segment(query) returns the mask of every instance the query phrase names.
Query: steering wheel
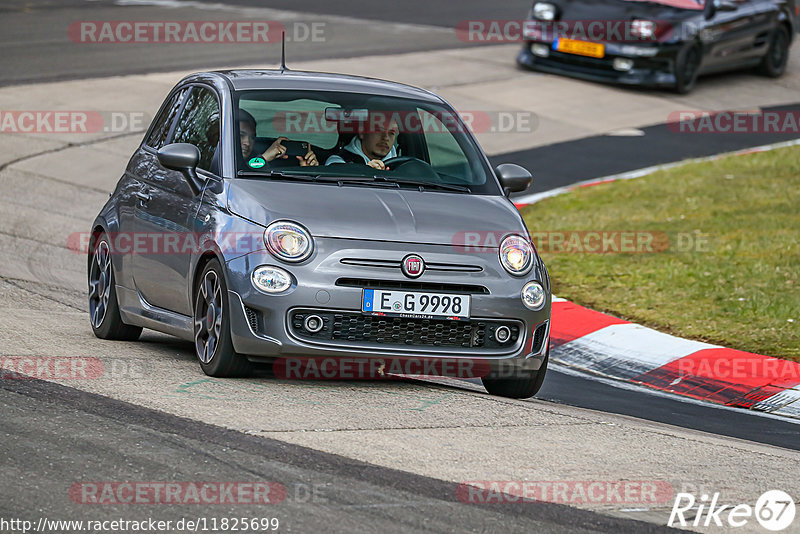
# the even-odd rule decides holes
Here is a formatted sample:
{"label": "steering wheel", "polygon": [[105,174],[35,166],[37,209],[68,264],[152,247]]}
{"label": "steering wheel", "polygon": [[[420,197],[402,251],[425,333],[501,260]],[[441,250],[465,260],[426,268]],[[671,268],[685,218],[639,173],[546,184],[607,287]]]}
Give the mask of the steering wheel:
{"label": "steering wheel", "polygon": [[390,172],[403,167],[404,171],[414,173],[414,177],[423,178],[429,178],[436,182],[442,182],[439,174],[434,170],[430,164],[418,158],[411,156],[401,156],[385,160],[384,164],[388,167]]}

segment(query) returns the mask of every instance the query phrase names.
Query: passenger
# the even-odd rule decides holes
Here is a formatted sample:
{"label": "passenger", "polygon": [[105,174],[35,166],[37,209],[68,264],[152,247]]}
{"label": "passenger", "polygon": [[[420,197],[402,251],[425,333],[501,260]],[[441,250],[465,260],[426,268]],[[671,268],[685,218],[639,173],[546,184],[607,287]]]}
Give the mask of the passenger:
{"label": "passenger", "polygon": [[[266,162],[270,162],[276,159],[287,159],[286,151],[286,147],[283,146],[282,141],[288,141],[288,137],[278,137],[266,150],[263,154],[259,154],[255,151],[256,131],[256,120],[251,114],[244,110],[239,109],[239,121],[240,139],[243,159],[247,161],[254,157],[262,157]],[[309,145],[308,152],[303,156],[296,156],[300,166],[315,166],[319,165],[315,154]]]}
{"label": "passenger", "polygon": [[[332,155],[326,160],[325,165],[341,163],[363,163],[379,170],[388,170],[384,162],[398,156],[395,144],[399,130],[397,123],[393,121],[386,127],[378,127],[375,132],[368,132],[360,133],[356,136],[337,154]],[[377,121],[371,121],[371,124],[377,124]]]}

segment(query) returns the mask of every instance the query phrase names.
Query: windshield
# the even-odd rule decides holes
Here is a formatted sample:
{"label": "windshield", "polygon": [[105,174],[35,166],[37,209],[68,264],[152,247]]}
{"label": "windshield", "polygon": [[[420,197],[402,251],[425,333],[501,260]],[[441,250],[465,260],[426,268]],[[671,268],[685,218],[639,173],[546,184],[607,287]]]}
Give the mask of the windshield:
{"label": "windshield", "polygon": [[703,0],[625,0],[628,1],[639,2],[643,1],[682,9],[699,10],[704,10],[704,4]]}
{"label": "windshield", "polygon": [[394,187],[480,194],[502,194],[487,165],[483,153],[470,136],[464,123],[453,110],[443,105],[419,100],[352,93],[262,90],[237,92],[235,96],[237,124],[240,132],[235,136],[238,176],[250,179],[312,180],[321,184],[342,183],[364,185],[390,185]]}

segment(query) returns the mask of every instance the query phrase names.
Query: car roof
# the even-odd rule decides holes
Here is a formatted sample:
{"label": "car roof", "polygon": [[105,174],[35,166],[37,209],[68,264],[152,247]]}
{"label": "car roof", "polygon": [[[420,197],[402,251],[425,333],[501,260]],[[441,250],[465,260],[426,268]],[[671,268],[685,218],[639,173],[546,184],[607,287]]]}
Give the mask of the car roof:
{"label": "car roof", "polygon": [[405,98],[411,98],[438,103],[444,103],[443,99],[426,90],[395,82],[365,77],[329,73],[272,69],[240,69],[236,70],[213,71],[205,74],[217,75],[225,78],[236,91],[249,90],[266,90],[270,89],[285,90],[311,90],[356,93],[362,93],[383,96]]}

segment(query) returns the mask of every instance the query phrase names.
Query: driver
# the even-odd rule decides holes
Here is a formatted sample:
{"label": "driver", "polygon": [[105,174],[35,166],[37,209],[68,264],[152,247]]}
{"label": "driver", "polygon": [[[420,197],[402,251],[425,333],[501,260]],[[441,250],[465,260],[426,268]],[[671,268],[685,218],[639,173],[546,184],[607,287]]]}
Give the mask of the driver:
{"label": "driver", "polygon": [[383,121],[369,121],[377,127],[369,128],[369,132],[363,132],[354,137],[339,153],[331,156],[326,160],[325,165],[340,163],[364,163],[378,170],[389,170],[384,161],[398,156],[395,144],[399,130],[397,122],[393,120],[387,124]]}
{"label": "driver", "polygon": [[[241,148],[243,157],[246,163],[250,158],[261,156],[266,162],[270,162],[276,159],[287,159],[286,148],[281,141],[288,141],[288,137],[278,137],[266,150],[263,154],[259,154],[255,149],[256,133],[256,120],[250,113],[244,110],[240,109],[238,114]],[[315,166],[319,164],[316,156],[309,145],[308,152],[303,156],[296,156],[299,161],[299,166]]]}

